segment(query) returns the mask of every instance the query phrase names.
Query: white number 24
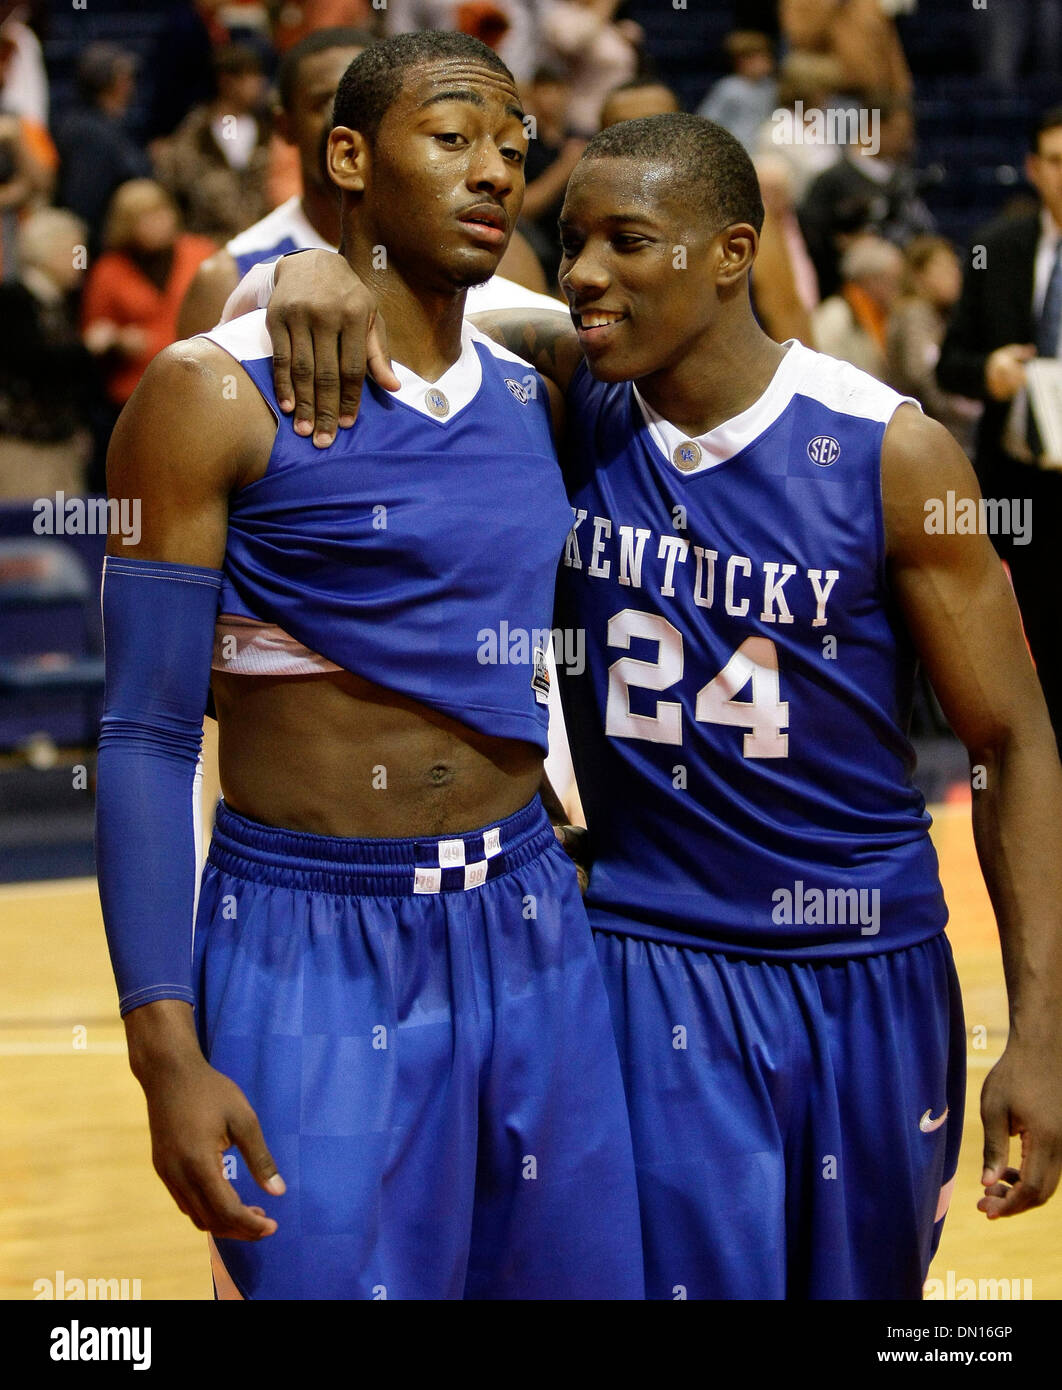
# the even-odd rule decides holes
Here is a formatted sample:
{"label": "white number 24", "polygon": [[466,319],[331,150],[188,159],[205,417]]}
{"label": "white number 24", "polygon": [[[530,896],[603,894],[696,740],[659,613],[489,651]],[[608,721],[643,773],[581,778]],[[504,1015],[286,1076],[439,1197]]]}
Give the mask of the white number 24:
{"label": "white number 24", "polygon": [[[630,711],[630,687],[662,692],[682,679],[684,661],[682,633],[661,616],[626,608],[608,620],[607,645],[629,650],[632,637],[647,639],[657,643],[657,660],[645,661],[628,656],[618,659],[609,668],[605,734],[610,736],[641,739],[656,743],[682,744],[682,706],[677,702],[658,700],[655,714],[638,714]],[[788,756],[788,702],[780,700],[777,651],[773,640],[752,635],[735,650],[721,671],[698,691],[694,716],[697,721],[744,729],[743,756],[747,758],[783,758]],[[735,698],[751,681],[751,700]]]}

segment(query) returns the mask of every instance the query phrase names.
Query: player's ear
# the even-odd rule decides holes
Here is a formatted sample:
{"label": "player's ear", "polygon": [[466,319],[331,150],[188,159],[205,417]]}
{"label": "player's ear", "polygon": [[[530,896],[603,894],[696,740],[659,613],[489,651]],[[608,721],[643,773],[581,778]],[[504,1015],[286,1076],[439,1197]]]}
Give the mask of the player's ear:
{"label": "player's ear", "polygon": [[331,181],[344,191],[357,193],[364,192],[370,162],[371,150],[365,137],[361,132],[345,127],[339,126],[332,129],[328,137],[325,158],[326,167]]}
{"label": "player's ear", "polygon": [[717,237],[719,242],[716,281],[721,287],[735,284],[748,274],[757,255],[759,236],[753,225],[746,223],[735,223],[725,228]]}

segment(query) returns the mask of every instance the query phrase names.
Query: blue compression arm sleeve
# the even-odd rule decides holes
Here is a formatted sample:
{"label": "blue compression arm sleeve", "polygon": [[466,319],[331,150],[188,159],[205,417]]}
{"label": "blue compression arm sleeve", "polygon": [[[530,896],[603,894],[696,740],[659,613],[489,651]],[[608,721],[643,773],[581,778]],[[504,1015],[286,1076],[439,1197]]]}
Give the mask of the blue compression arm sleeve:
{"label": "blue compression arm sleeve", "polygon": [[178,564],[108,556],[105,561],[102,595],[106,666],[106,686],[98,756],[96,850],[100,895],[121,1013],[165,997],[195,1003],[191,977],[192,938],[198,891],[197,871],[198,813],[195,792],[205,704],[209,686],[214,630],[222,577],[219,571]]}

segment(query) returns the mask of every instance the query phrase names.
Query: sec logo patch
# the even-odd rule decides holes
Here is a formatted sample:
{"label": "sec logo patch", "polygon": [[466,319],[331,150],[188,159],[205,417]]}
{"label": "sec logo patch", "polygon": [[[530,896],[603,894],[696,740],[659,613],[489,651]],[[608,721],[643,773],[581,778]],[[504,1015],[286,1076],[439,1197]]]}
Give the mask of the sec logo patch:
{"label": "sec logo patch", "polygon": [[520,403],[525,404],[529,401],[530,397],[529,393],[523,385],[515,380],[510,378],[505,378],[505,384],[510,392]]}
{"label": "sec logo patch", "polygon": [[841,450],[839,443],[836,438],[829,436],[818,436],[810,441],[807,446],[807,453],[812,462],[823,467],[831,465],[839,458]]}

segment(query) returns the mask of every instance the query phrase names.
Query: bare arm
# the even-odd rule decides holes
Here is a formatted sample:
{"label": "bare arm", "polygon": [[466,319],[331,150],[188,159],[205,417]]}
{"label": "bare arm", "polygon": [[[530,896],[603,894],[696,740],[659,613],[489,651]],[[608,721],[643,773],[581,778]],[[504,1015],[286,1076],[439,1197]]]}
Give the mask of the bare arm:
{"label": "bare arm", "polygon": [[180,308],[177,327],[178,339],[185,339],[208,331],[220,322],[225,303],[240,279],[236,262],[232,255],[224,250],[220,250],[201,264],[185,295]]}
{"label": "bare arm", "polygon": [[471,315],[469,321],[482,332],[531,364],[548,381],[554,383],[562,392],[566,391],[576,370],[584,358],[570,317],[558,303],[558,312],[530,309],[494,310]]}
{"label": "bare arm", "polygon": [[[954,492],[956,508],[980,495],[970,464],[944,428],[903,406],[888,427],[883,450],[883,491],[890,577],[911,634],[949,721],[967,748],[972,766],[984,771],[974,778],[973,817],[977,853],[999,925],[1011,1026],[1004,1054],[986,1079],[981,1096],[986,1192],[978,1206],[990,1217],[1010,1215],[1045,1202],[1056,1188],[1062,1164],[1062,772],[1044,700],[1023,639],[1016,602],[987,535],[946,535],[927,531],[927,504]],[[1021,1135],[1020,1169],[1008,1167],[1009,1137]]]}
{"label": "bare arm", "polygon": [[[155,358],[115,427],[108,458],[109,495],[140,504],[142,537],[134,546],[112,538],[108,552],[126,559],[155,560],[219,570],[225,551],[229,492],[248,478],[252,461],[268,456],[273,434],[272,417],[256,392],[242,391],[237,402],[224,388],[223,377],[234,369],[233,361],[212,343],[178,343]],[[200,1051],[191,1005],[170,997],[134,1008],[124,1015],[130,1063],[147,1099],[155,1167],[177,1204],[196,1226],[220,1236],[257,1240],[277,1229],[260,1208],[245,1206],[222,1175],[221,1154],[235,1143],[261,1186],[277,1194],[284,1189],[251,1106],[234,1082],[209,1066]],[[144,931],[165,930],[165,907],[160,903],[159,920],[141,924]],[[167,819],[170,808],[156,804],[149,813]],[[151,671],[142,672],[150,685]]]}

